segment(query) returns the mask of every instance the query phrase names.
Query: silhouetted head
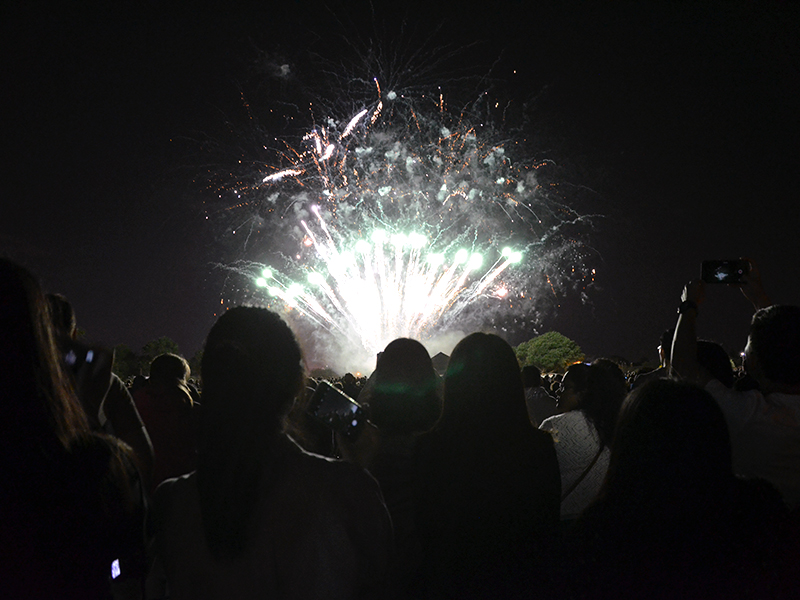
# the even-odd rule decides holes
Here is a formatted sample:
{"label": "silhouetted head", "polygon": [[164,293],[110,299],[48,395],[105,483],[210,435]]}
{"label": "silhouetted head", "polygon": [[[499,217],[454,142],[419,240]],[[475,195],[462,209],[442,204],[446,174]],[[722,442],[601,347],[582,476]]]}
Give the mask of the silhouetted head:
{"label": "silhouetted head", "polygon": [[730,359],[722,346],[716,342],[705,340],[697,340],[697,358],[698,364],[711,374],[715,378],[729,388],[733,387],[735,377],[732,364]]}
{"label": "silhouetted head", "polygon": [[764,377],[774,382],[791,385],[800,384],[800,306],[774,305],[756,312],[752,319],[746,352],[746,363],[748,371],[757,378]]}
{"label": "silhouetted head", "polygon": [[188,362],[182,357],[171,353],[166,353],[156,357],[151,363],[150,368],[150,379],[157,382],[170,383],[181,382],[185,384],[191,372]]}
{"label": "silhouetted head", "polygon": [[527,365],[521,370],[524,386],[525,388],[538,387],[542,385],[541,372],[539,368],[533,365]]}
{"label": "silhouetted head", "polygon": [[496,334],[474,333],[460,341],[454,349],[449,361],[444,384],[444,403],[441,425],[486,432],[493,431],[497,433],[514,424],[530,426],[519,365],[515,354],[510,345]]}
{"label": "silhouetted head", "polygon": [[391,342],[380,355],[376,369],[362,394],[369,407],[370,420],[383,432],[391,435],[400,434],[405,435],[424,432],[432,428],[438,419],[441,411],[441,400],[439,392],[439,379],[433,367],[431,359],[426,349],[420,342],[404,337]]}
{"label": "silhouetted head", "polygon": [[235,307],[221,316],[208,334],[201,364],[201,374],[203,386],[204,414],[229,417],[238,421],[241,427],[250,426],[260,429],[262,433],[277,432],[283,417],[302,387],[304,372],[300,347],[291,329],[277,314],[266,309],[253,307]]}
{"label": "silhouetted head", "polygon": [[672,502],[706,502],[724,490],[721,484],[732,476],[730,439],[723,414],[713,398],[703,389],[691,384],[665,379],[656,379],[631,392],[621,410],[604,488],[616,496],[622,496],[633,502],[644,499],[648,502],[666,505]]}

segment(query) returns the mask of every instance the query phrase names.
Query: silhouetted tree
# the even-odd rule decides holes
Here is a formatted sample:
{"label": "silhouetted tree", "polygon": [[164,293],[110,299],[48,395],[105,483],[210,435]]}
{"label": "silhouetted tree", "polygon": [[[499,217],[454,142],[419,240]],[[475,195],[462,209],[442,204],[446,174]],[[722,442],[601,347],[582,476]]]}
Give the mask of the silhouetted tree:
{"label": "silhouetted tree", "polygon": [[124,381],[129,379],[140,373],[141,363],[141,359],[131,348],[124,344],[118,344],[114,349],[114,360],[112,369],[114,373]]}

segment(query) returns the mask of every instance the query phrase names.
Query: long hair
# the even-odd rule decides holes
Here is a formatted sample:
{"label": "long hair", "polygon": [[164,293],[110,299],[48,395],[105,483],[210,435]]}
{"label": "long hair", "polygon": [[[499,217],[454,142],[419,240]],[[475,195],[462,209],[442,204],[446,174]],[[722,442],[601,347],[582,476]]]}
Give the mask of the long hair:
{"label": "long hair", "polygon": [[[3,438],[3,445],[16,450],[15,455],[25,457],[20,448],[35,446],[46,454],[67,449],[74,438],[88,432],[88,422],[64,369],[54,338],[47,301],[36,279],[24,268],[6,259],[0,258],[0,373],[0,416],[6,428]],[[4,460],[10,458],[4,451]]]}
{"label": "long hair", "polygon": [[203,525],[212,555],[218,559],[233,558],[242,554],[247,547],[250,518],[260,493],[269,488],[277,466],[272,450],[281,432],[282,420],[302,386],[304,372],[300,347],[291,329],[277,314],[262,308],[236,307],[223,314],[212,328],[207,338],[201,365],[203,392],[197,477]]}
{"label": "long hair", "polygon": [[493,334],[473,333],[459,342],[452,352],[445,377],[443,410],[441,419],[436,429],[442,431],[453,430],[466,437],[479,434],[483,437],[495,435],[500,436],[512,433],[521,427],[530,427],[524,396],[524,390],[519,365],[513,350],[502,338]]}
{"label": "long hair", "polygon": [[654,380],[631,392],[621,410],[608,470],[600,497],[608,497],[608,501],[654,510],[657,504],[674,506],[676,510],[687,510],[681,502],[694,497],[700,503],[708,503],[726,488],[720,484],[732,476],[731,447],[727,426],[720,408],[706,391],[692,384],[664,379]]}
{"label": "long hair", "polygon": [[581,395],[580,403],[577,409],[582,411],[598,433],[602,445],[609,447],[612,443],[617,417],[625,395],[624,375],[619,368],[610,361],[599,359],[590,365],[579,363],[570,366],[567,371],[570,381]]}

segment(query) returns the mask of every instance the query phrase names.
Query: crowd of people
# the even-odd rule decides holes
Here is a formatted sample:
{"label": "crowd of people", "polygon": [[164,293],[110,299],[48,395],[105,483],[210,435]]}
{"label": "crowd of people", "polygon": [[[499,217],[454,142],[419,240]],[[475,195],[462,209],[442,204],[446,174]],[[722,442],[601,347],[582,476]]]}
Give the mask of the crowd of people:
{"label": "crowd of people", "polygon": [[45,293],[30,271],[0,258],[0,408],[6,426],[0,440],[3,483],[0,487],[0,589],[6,598],[118,598],[127,599],[298,598],[426,600],[476,598],[794,598],[800,584],[800,307],[770,303],[754,264],[740,289],[755,307],[741,376],[736,376],[723,349],[697,338],[697,323],[706,307],[703,281],[689,281],[679,298],[676,325],[661,337],[661,368],[633,379],[607,358],[571,365],[562,376],[547,379],[532,365],[521,369],[510,344],[495,334],[474,332],[458,342],[441,377],[420,341],[400,338],[386,346],[369,378],[344,377],[333,384],[354,407],[347,430],[315,418],[312,404],[323,384],[306,374],[300,342],[280,315],[260,307],[236,307],[225,312],[207,334],[197,391],[184,358],[169,353],[153,360],[148,378],[128,387],[113,374],[111,353],[77,339],[75,315],[66,297]]}

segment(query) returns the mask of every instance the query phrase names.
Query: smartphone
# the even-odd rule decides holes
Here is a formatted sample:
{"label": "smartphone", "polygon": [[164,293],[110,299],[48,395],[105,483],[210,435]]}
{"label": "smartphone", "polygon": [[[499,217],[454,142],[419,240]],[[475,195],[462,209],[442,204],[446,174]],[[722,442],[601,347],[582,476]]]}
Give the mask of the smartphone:
{"label": "smartphone", "polygon": [[733,260],[707,260],[702,262],[701,275],[702,280],[707,283],[734,284],[739,284],[744,283],[745,276],[749,273],[750,265],[747,260],[735,259]]}
{"label": "smartphone", "polygon": [[111,578],[116,579],[121,576],[120,559],[115,559],[111,564]]}
{"label": "smartphone", "polygon": [[312,397],[307,410],[315,418],[332,429],[352,439],[357,437],[366,418],[362,407],[354,400],[337,388],[326,381],[320,381]]}

